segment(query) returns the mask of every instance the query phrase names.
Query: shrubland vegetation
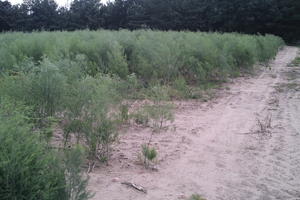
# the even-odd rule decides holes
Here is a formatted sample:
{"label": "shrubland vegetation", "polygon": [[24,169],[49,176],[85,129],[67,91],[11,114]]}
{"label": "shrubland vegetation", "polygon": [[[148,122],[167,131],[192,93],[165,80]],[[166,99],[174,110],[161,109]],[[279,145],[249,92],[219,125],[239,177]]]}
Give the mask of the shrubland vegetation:
{"label": "shrubland vegetation", "polygon": [[[173,120],[173,106],[169,103],[172,99],[193,97],[191,89],[215,82],[221,82],[242,72],[251,71],[255,63],[265,63],[272,59],[283,44],[281,39],[272,35],[262,36],[255,36],[236,34],[147,31],[121,31],[117,32],[107,31],[78,31],[74,32],[7,33],[0,35],[0,139],[0,194],[2,199],[87,199],[90,195],[86,189],[87,179],[83,172],[85,165],[88,172],[92,171],[97,161],[105,162],[109,159],[111,146],[117,139],[121,124],[132,121],[149,125],[156,130],[160,130]],[[131,99],[146,98],[151,102],[132,114],[129,109]],[[150,143],[142,148],[146,165],[157,156],[156,150],[150,147]],[[52,139],[60,132],[64,133],[62,141]]]}
{"label": "shrubland vegetation", "polygon": [[[266,62],[275,56],[278,49],[283,43],[281,39],[272,35],[262,36],[256,36],[237,34],[203,33],[181,32],[139,31],[130,32],[131,31],[95,31],[59,32],[25,33],[5,33],[0,36],[1,43],[0,52],[0,73],[8,72],[12,74],[17,73],[33,73],[32,76],[39,76],[37,81],[43,81],[45,73],[50,70],[48,74],[53,77],[55,83],[60,85],[88,75],[94,77],[101,73],[117,76],[123,80],[130,79],[133,85],[135,81],[133,74],[138,78],[138,82],[145,86],[161,83],[175,86],[184,95],[186,84],[199,84],[210,81],[226,80],[227,77],[238,75],[241,71],[250,70],[256,62]],[[53,106],[57,106],[57,96],[62,92],[56,90],[55,98],[40,112],[53,112]],[[58,90],[62,90],[63,87],[54,87]],[[41,73],[34,73],[34,69]]]}
{"label": "shrubland vegetation", "polygon": [[142,155],[143,163],[147,169],[149,167],[150,163],[154,161],[154,160],[157,156],[157,152],[155,148],[151,148],[150,146],[145,144],[146,145],[142,145]]}
{"label": "shrubland vegetation", "polygon": [[33,125],[31,116],[33,111],[28,107],[21,103],[13,100],[1,97],[0,100],[0,198],[4,200],[15,199],[62,199],[82,200],[87,199],[91,196],[86,189],[87,180],[81,172],[81,164],[84,154],[83,150],[78,147],[71,149],[61,153],[51,149],[46,145],[45,141],[40,139],[38,135],[39,130],[33,131]]}

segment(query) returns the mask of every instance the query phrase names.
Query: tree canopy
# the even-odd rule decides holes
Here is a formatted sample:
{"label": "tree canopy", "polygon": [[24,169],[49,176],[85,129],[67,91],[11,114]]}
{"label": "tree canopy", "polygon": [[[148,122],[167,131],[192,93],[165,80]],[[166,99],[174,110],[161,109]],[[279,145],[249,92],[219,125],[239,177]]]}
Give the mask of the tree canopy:
{"label": "tree canopy", "polygon": [[264,34],[269,33],[278,35],[289,41],[295,41],[300,39],[300,2],[297,0],[251,0],[247,1],[243,0],[116,0],[103,5],[100,0],[73,0],[69,7],[59,7],[54,0],[24,0],[23,4],[13,5],[9,2],[0,0],[0,31],[9,31],[72,30],[89,29],[93,30],[100,29],[137,29],[146,28],[162,30],[218,31],[223,32],[237,32],[255,34]]}

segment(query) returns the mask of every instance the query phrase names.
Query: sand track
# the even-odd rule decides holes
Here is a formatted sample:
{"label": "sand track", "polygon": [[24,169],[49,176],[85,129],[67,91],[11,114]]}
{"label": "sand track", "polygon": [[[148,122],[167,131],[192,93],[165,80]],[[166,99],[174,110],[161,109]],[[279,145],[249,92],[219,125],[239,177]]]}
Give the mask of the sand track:
{"label": "sand track", "polygon": [[[153,142],[157,146],[160,155],[159,172],[148,171],[136,163],[140,145],[149,138],[150,130],[131,127],[126,133],[121,136],[120,141],[116,146],[109,166],[98,168],[90,175],[90,188],[95,194],[94,200],[174,200],[186,197],[197,192],[209,200],[243,200],[260,199],[265,200],[272,199],[293,200],[300,199],[300,67],[286,67],[296,56],[298,49],[294,47],[285,47],[271,64],[271,69],[265,69],[253,77],[239,78],[229,85],[230,90],[220,91],[221,96],[208,103],[191,102],[181,102],[177,112],[175,121],[176,131],[172,129],[165,133],[156,134]],[[257,119],[263,119],[267,116],[272,116],[272,126],[270,130],[271,135],[253,134],[258,130]],[[143,194],[121,185],[120,181],[131,181],[147,188],[149,193]],[[117,181],[112,181],[115,177]]]}

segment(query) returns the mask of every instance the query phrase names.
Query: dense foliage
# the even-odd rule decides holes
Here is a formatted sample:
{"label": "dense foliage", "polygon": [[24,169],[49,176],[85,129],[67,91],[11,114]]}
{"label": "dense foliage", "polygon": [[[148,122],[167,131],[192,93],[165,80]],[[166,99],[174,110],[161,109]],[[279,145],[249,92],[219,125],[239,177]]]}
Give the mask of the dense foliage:
{"label": "dense foliage", "polygon": [[23,3],[19,5],[12,5],[7,1],[0,0],[0,31],[10,31],[54,30],[99,29],[134,29],[147,28],[163,30],[219,31],[224,32],[239,32],[253,34],[259,33],[262,34],[269,33],[281,36],[289,41],[296,41],[300,39],[300,1],[296,0],[187,0],[118,0],[112,1],[106,4],[102,4],[99,0],[73,0],[70,5],[65,7],[58,7],[54,0],[27,0]]}
{"label": "dense foliage", "polygon": [[[69,199],[76,200],[86,200],[90,195],[86,190],[87,180],[82,177],[80,165],[82,161],[82,154],[78,148],[68,152],[63,156],[48,148],[46,144],[38,138],[38,133],[33,131],[30,115],[30,109],[24,105],[13,100],[1,97],[0,102],[0,199],[5,200],[9,200],[13,199],[24,200],[31,199],[36,200],[40,199],[49,200],[65,200]],[[75,161],[69,154],[77,156]]]}
{"label": "dense foliage", "polygon": [[[60,199],[85,200],[91,196],[86,189],[87,183],[86,175],[82,173],[84,165],[89,173],[99,161],[103,162],[109,159],[113,143],[117,140],[118,132],[122,124],[132,119],[128,111],[128,99],[137,97],[139,93],[152,102],[144,106],[142,112],[133,113],[136,123],[152,125],[153,128],[161,129],[169,122],[173,120],[173,106],[167,103],[170,98],[170,91],[177,97],[189,97],[189,87],[198,87],[209,82],[223,81],[244,71],[250,71],[255,63],[264,63],[272,59],[283,44],[282,39],[273,35],[259,36],[248,35],[192,32],[128,31],[117,31],[38,32],[28,33],[4,33],[0,35],[0,195],[0,199],[38,199],[53,200]],[[150,162],[155,159],[157,152],[153,149],[144,149],[144,154]]]}
{"label": "dense foliage", "polygon": [[[116,75],[125,81],[129,75],[135,74],[144,86],[158,82],[166,84],[179,84],[177,79],[182,78],[189,84],[198,84],[208,81],[224,80],[229,76],[233,76],[244,70],[250,69],[257,62],[266,62],[277,54],[278,49],[283,43],[281,39],[272,35],[262,36],[255,36],[236,34],[202,33],[185,32],[123,31],[114,32],[110,31],[80,31],[78,32],[48,32],[25,34],[27,33],[8,33],[0,35],[1,44],[0,51],[0,72],[7,72],[12,73],[34,71],[38,70],[38,74],[34,73],[32,80],[41,84],[45,80],[45,76],[50,76],[54,83],[47,89],[54,94],[43,96],[39,93],[45,91],[36,83],[32,83],[33,87],[38,87],[30,89],[43,99],[36,98],[37,103],[48,102],[42,105],[37,105],[41,115],[52,114],[58,107],[59,98],[63,92],[58,89],[65,81],[63,76],[76,76],[89,75],[94,77],[98,74],[105,74]],[[36,66],[48,66],[36,68]],[[52,92],[51,88],[57,90]]]}

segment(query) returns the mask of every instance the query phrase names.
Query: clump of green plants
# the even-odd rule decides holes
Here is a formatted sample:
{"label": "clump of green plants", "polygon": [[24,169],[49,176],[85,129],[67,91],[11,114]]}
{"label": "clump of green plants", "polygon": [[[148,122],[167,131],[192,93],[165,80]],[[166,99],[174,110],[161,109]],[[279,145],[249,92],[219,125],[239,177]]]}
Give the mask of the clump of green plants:
{"label": "clump of green plants", "polygon": [[38,63],[46,58],[52,63],[60,62],[65,59],[72,63],[72,68],[78,64],[82,66],[81,69],[82,73],[86,75],[95,76],[100,73],[115,75],[123,79],[127,79],[133,72],[140,82],[146,85],[159,81],[165,85],[169,84],[177,88],[180,96],[188,95],[184,87],[184,81],[189,85],[201,84],[210,81],[218,81],[227,79],[230,76],[236,76],[241,72],[251,70],[253,65],[258,62],[265,63],[274,57],[279,49],[284,43],[281,38],[271,35],[260,36],[231,33],[178,32],[172,31],[167,32],[139,30],[135,31],[108,31],[103,30],[99,31],[86,31],[64,32],[17,33],[1,34],[0,37],[1,42],[0,53],[0,72],[14,74],[21,71],[25,72],[33,66],[27,63]]}
{"label": "clump of green plants", "polygon": [[149,167],[154,161],[157,157],[157,153],[158,154],[155,148],[154,147],[150,147],[150,144],[145,144],[143,145],[142,146],[142,153],[143,163],[146,168],[150,168]]}
{"label": "clump of green plants", "polygon": [[107,161],[109,157],[110,149],[111,144],[116,140],[118,135],[117,128],[119,120],[117,112],[114,112],[114,108],[119,108],[120,100],[117,89],[118,80],[108,76],[99,76],[95,78],[91,77],[87,77],[79,81],[77,85],[72,85],[72,87],[67,95],[65,118],[66,123],[64,125],[65,129],[65,147],[68,143],[72,144],[71,140],[72,136],[76,139],[76,143],[85,144],[88,152],[89,166],[89,172],[94,168],[96,160],[103,161]]}
{"label": "clump of green plants", "polygon": [[81,169],[82,161],[80,158],[81,153],[77,152],[75,157],[73,149],[69,151],[71,155],[66,155],[62,152],[57,151],[49,148],[43,140],[42,142],[36,132],[39,130],[35,130],[30,117],[33,109],[25,105],[21,102],[15,101],[13,99],[0,97],[0,102],[0,189],[1,199],[62,199],[85,200],[90,198],[91,196],[87,189],[87,180],[84,176]]}
{"label": "clump of green plants", "polygon": [[191,92],[191,88],[188,85],[186,81],[183,77],[178,77],[178,78],[174,80],[170,87],[168,92],[170,97],[175,99],[178,98],[180,99],[191,98],[192,94]]}
{"label": "clump of green plants", "polygon": [[128,121],[130,116],[129,115],[129,106],[126,104],[122,104],[120,108],[120,113],[121,121],[125,123],[126,122]]}
{"label": "clump of green plants", "polygon": [[139,125],[141,125],[145,127],[147,127],[149,124],[149,116],[147,112],[142,108],[143,109],[140,109],[131,115],[131,116],[134,120],[135,123]]}
{"label": "clump of green plants", "polygon": [[67,200],[82,200],[89,199],[94,195],[89,192],[86,189],[88,185],[88,179],[83,170],[82,169],[82,164],[84,163],[85,159],[85,151],[84,147],[78,145],[73,148],[64,151],[64,164],[65,168],[66,184],[66,191],[68,196]]}
{"label": "clump of green plants", "polygon": [[198,194],[193,194],[189,199],[190,200],[207,200],[200,195]]}
{"label": "clump of green plants", "polygon": [[36,128],[40,130],[41,137],[45,138],[49,141],[52,136],[52,129],[57,121],[56,116],[58,111],[62,111],[63,107],[63,96],[65,92],[66,86],[66,77],[61,73],[59,68],[55,64],[50,62],[47,58],[39,62],[37,67],[32,62],[32,69],[25,72],[21,72],[17,74],[13,75],[5,75],[1,77],[1,81],[0,92],[2,95],[10,97],[14,100],[21,101],[32,108],[32,117],[33,123]]}
{"label": "clump of green plants", "polygon": [[[106,161],[109,158],[110,146],[117,138],[117,127],[120,122],[118,115],[121,96],[119,96],[119,91],[121,80],[117,77],[100,74],[94,77],[87,75],[82,75],[82,66],[78,64],[74,66],[74,71],[70,71],[67,67],[58,67],[62,65],[61,62],[52,63],[46,58],[36,64],[31,64],[34,66],[31,70],[12,75],[3,75],[1,78],[0,93],[14,100],[22,101],[28,106],[32,108],[31,118],[34,129],[38,130],[41,140],[50,144],[53,134],[55,128],[62,129],[64,138],[62,142],[65,149],[76,144],[84,145],[88,151],[87,155],[93,167],[96,160]],[[73,62],[64,61],[63,66],[69,64],[73,65]]]}

